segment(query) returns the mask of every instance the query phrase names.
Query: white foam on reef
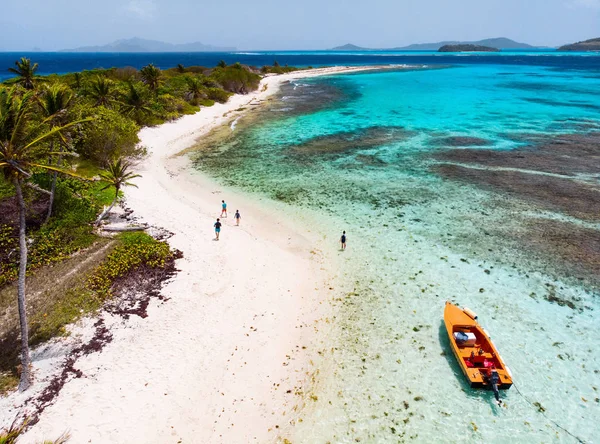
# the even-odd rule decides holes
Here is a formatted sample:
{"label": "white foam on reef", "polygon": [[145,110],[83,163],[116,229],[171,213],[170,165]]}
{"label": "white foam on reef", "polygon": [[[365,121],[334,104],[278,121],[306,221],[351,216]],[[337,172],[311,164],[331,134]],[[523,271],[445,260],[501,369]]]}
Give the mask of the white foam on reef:
{"label": "white foam on reef", "polygon": [[232,131],[234,131],[236,127],[239,120],[240,120],[241,116],[239,117],[238,117],[234,120],[231,122],[230,127]]}

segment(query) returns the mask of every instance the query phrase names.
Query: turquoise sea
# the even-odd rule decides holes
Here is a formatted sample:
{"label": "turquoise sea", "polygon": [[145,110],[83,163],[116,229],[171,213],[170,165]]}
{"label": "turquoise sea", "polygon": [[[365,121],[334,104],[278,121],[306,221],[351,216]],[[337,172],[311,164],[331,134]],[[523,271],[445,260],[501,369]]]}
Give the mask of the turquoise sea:
{"label": "turquoise sea", "polygon": [[[331,255],[330,271],[336,275],[331,326],[321,332],[321,347],[310,394],[299,400],[300,409],[289,425],[290,440],[295,443],[413,442],[600,442],[600,310],[598,266],[600,262],[600,207],[593,208],[600,187],[598,134],[600,130],[600,70],[523,64],[420,64],[412,68],[307,79],[284,85],[278,97],[203,143],[196,155],[196,167],[225,184],[263,198],[301,222],[323,239],[317,247]],[[449,348],[442,317],[446,299],[472,308],[489,332],[514,376],[515,386],[503,393],[505,404],[498,408],[491,392],[469,388]],[[508,167],[473,162],[467,156],[492,155],[510,156]],[[338,242],[342,229],[348,232],[348,249],[341,253]],[[561,195],[571,185],[584,187],[586,194]],[[466,169],[450,174],[452,163],[464,164]],[[588,158],[581,161],[577,150],[585,145]],[[459,162],[443,157],[447,154],[462,156]],[[572,167],[573,158],[585,166]],[[571,206],[576,201],[582,204],[578,211]]]}

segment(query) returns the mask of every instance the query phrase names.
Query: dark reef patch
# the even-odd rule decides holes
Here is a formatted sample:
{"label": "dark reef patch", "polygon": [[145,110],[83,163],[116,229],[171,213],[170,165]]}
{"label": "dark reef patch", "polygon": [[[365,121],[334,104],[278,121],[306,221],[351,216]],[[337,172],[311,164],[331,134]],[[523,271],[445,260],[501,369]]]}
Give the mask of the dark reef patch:
{"label": "dark reef patch", "polygon": [[551,211],[560,212],[583,220],[594,221],[600,221],[600,215],[598,211],[600,207],[600,190],[596,187],[568,178],[551,177],[543,175],[516,171],[502,171],[449,164],[443,164],[433,167],[435,171],[442,176],[475,184],[484,188],[505,192],[512,196],[534,203],[538,208]]}
{"label": "dark reef patch", "polygon": [[[600,222],[600,185],[596,177],[600,174],[600,133],[591,133],[586,135],[563,135],[551,138],[542,138],[538,146],[531,146],[507,151],[480,149],[457,149],[434,154],[433,158],[440,162],[431,168],[441,176],[497,192],[511,201],[516,198],[532,211],[548,211],[563,214],[583,221],[595,223]],[[534,217],[525,217],[520,230],[512,230],[503,234],[521,248],[537,252],[546,257],[561,270],[563,275],[571,279],[584,280],[595,288],[600,288],[600,231],[592,226],[567,220]]]}
{"label": "dark reef patch", "polygon": [[447,137],[437,138],[431,140],[430,144],[433,146],[461,147],[480,146],[489,146],[493,144],[491,141],[481,138],[465,136],[451,136]]}
{"label": "dark reef patch", "polygon": [[401,127],[393,126],[374,126],[353,131],[343,132],[327,135],[315,137],[300,144],[291,146],[289,152],[293,155],[338,155],[362,149],[369,149],[400,141],[406,140],[415,134]]}
{"label": "dark reef patch", "polygon": [[278,112],[285,111],[286,115],[296,115],[309,114],[321,110],[338,108],[341,103],[355,100],[360,97],[360,91],[346,80],[337,78],[333,79],[319,79],[319,81],[306,81],[300,86],[290,82],[282,85],[276,99],[267,111]]}
{"label": "dark reef patch", "polygon": [[561,106],[566,107],[578,108],[595,111],[600,111],[600,106],[590,103],[584,102],[580,102],[574,103],[571,101],[562,101],[554,100],[543,98],[522,98],[522,100],[532,103],[534,103],[552,106],[559,107]]}
{"label": "dark reef patch", "polygon": [[572,134],[552,137],[530,134],[522,134],[506,135],[506,137],[526,143],[536,142],[539,144],[507,151],[480,149],[470,149],[452,150],[435,154],[434,158],[439,161],[472,164],[485,167],[497,167],[516,168],[572,176],[576,174],[597,174],[600,170],[600,133],[592,133],[585,135]]}
{"label": "dark reef patch", "polygon": [[383,166],[387,165],[387,163],[376,156],[372,155],[367,155],[359,154],[354,158],[363,165],[368,166]]}
{"label": "dark reef patch", "polygon": [[[518,241],[525,249],[537,251],[556,258],[561,262],[561,267],[570,277],[587,282],[597,288],[600,286],[600,231],[575,225],[571,223],[557,220],[541,219],[533,219],[526,224],[527,229],[520,234]],[[554,301],[561,305],[561,301]]]}
{"label": "dark reef patch", "polygon": [[509,82],[501,83],[497,86],[505,88],[531,92],[549,93],[554,92],[562,92],[571,94],[596,95],[600,91],[584,88],[580,88],[571,86],[561,83],[539,83],[516,81],[511,81]]}
{"label": "dark reef patch", "polygon": [[546,128],[547,131],[556,132],[589,132],[593,131],[600,130],[600,122],[584,119],[566,119],[553,122],[547,125]]}

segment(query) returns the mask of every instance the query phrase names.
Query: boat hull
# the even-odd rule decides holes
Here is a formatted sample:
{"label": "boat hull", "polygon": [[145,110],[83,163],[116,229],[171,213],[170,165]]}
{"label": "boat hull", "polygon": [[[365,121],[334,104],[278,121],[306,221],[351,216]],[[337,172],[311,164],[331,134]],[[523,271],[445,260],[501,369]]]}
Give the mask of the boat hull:
{"label": "boat hull", "polygon": [[[502,390],[508,390],[512,385],[512,375],[502,359],[487,332],[479,325],[474,314],[467,309],[463,310],[447,301],[444,313],[444,321],[453,353],[464,375],[469,382],[470,386],[474,388],[491,388],[488,380],[491,370],[496,371],[499,377],[498,388]],[[467,336],[473,340],[460,343],[456,336]]]}

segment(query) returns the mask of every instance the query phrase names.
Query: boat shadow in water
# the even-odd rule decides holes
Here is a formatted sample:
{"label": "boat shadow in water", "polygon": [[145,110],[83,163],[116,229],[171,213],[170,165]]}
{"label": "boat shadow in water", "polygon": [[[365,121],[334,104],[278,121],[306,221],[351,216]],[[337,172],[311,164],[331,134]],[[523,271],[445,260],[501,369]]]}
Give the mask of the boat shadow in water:
{"label": "boat shadow in water", "polygon": [[444,321],[442,320],[439,326],[438,333],[440,345],[442,349],[443,354],[447,361],[450,369],[456,379],[459,382],[461,390],[470,398],[489,403],[493,408],[494,415],[498,416],[499,412],[499,407],[494,397],[493,391],[488,389],[475,389],[470,386],[465,377],[453,353]]}

